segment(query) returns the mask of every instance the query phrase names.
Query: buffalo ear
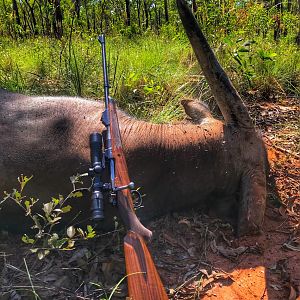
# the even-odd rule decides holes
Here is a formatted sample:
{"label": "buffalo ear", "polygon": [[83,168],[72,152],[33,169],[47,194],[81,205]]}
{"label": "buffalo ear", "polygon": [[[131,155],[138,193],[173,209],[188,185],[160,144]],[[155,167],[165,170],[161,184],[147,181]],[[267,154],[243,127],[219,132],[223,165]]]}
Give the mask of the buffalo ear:
{"label": "buffalo ear", "polygon": [[213,118],[209,109],[207,105],[202,102],[193,100],[194,99],[182,99],[181,102],[187,115],[191,120],[193,123],[200,124],[205,120],[211,118]]}

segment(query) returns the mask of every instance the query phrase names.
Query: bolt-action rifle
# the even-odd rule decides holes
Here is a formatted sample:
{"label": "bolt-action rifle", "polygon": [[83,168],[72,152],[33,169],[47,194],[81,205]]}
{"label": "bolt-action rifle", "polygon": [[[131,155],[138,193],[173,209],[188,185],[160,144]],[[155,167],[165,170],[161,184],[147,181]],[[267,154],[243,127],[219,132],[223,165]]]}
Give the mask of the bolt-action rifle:
{"label": "bolt-action rifle", "polygon": [[[105,108],[101,119],[106,129],[101,133],[94,133],[90,134],[91,167],[88,174],[93,177],[92,194],[92,218],[95,222],[104,219],[103,194],[108,195],[112,204],[117,206],[121,217],[127,229],[127,233],[124,239],[124,249],[129,297],[133,300],[167,300],[168,298],[145,242],[151,239],[152,232],[142,225],[136,215],[134,209],[132,194],[136,193],[138,198],[140,198],[139,193],[134,190],[134,184],[130,181],[122,145],[115,103],[113,99],[109,97],[109,85],[107,71],[106,58],[105,39],[104,35],[100,35],[98,39],[102,47],[102,58],[104,81],[104,88]],[[104,174],[108,170],[110,179],[108,183],[103,181]]]}

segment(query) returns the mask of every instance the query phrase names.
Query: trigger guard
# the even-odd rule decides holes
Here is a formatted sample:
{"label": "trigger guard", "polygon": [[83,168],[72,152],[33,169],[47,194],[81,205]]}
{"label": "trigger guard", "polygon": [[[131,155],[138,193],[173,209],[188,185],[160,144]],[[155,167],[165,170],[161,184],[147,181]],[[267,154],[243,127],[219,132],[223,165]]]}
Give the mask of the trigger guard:
{"label": "trigger guard", "polygon": [[133,199],[137,199],[138,200],[134,201],[133,205],[135,209],[137,209],[141,207],[142,205],[143,199],[142,201],[142,196],[138,190],[131,190],[131,194]]}

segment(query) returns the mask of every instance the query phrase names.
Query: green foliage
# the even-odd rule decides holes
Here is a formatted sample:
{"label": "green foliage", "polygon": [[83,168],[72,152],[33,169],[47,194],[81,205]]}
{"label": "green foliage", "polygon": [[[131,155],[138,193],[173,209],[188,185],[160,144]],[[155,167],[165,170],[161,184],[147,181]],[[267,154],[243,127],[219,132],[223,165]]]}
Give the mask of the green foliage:
{"label": "green foliage", "polygon": [[[130,1],[130,24],[125,22],[127,17],[123,0],[95,2],[91,1],[59,1],[63,16],[62,24],[54,16],[57,8],[52,3],[28,2],[32,5],[36,5],[36,25],[27,15],[25,28],[25,17],[20,15],[21,25],[16,24],[17,18],[12,6],[5,0],[0,5],[4,9],[0,13],[0,30],[4,34],[0,39],[0,86],[14,91],[36,94],[74,95],[96,98],[102,97],[102,80],[99,44],[95,38],[98,32],[103,31],[107,33],[107,47],[111,89],[111,95],[118,100],[118,104],[132,115],[155,122],[167,122],[181,118],[182,112],[179,103],[181,97],[188,97],[209,99],[210,95],[202,77],[198,66],[180,22],[174,1],[167,1],[167,7],[162,0],[151,1],[145,0],[145,7],[141,1]],[[289,8],[285,2],[282,7],[251,1],[208,1],[197,0],[194,9],[196,17],[214,48],[220,60],[239,90],[245,94],[253,90],[258,91],[266,97],[274,93],[285,95],[299,95],[299,49],[295,43],[300,23],[294,2]],[[24,2],[17,2],[19,9],[28,4]],[[275,33],[280,36],[274,42]]]}
{"label": "green foliage", "polygon": [[[118,100],[118,104],[132,115],[155,122],[168,122],[182,117],[182,111],[179,103],[181,97],[190,97],[208,99],[209,95],[198,65],[187,40],[184,36],[178,35],[171,38],[150,34],[132,40],[122,37],[112,37],[107,39],[107,49],[111,88],[111,95]],[[0,37],[0,86],[15,91],[40,94],[56,94],[78,95],[95,98],[102,97],[102,75],[99,42],[95,39],[78,37],[74,33],[71,45],[69,39],[56,40],[45,38],[23,40],[23,43]],[[214,45],[219,59],[241,92],[246,93],[250,90],[261,91],[266,97],[270,94],[278,92],[283,95],[299,95],[299,78],[300,74],[299,57],[299,51],[288,36],[278,41],[275,46],[272,40],[261,37],[246,39],[241,39],[242,35],[231,34],[221,39],[216,39]]]}
{"label": "green foliage", "polygon": [[288,40],[283,40],[278,43],[275,48],[272,42],[259,38],[255,40],[244,41],[241,39],[235,39],[227,37],[224,41],[221,60],[226,64],[228,69],[232,72],[236,83],[242,91],[246,92],[250,90],[258,91],[260,95],[267,98],[275,94],[284,95],[295,95],[299,96],[300,62],[299,50],[296,45],[290,44]]}
{"label": "green foliage", "polygon": [[76,188],[76,184],[81,183],[81,179],[82,175],[71,176],[71,182],[74,188],[66,198],[61,195],[57,197],[52,197],[50,202],[43,203],[41,211],[36,209],[36,205],[39,200],[32,197],[28,197],[23,194],[26,185],[31,180],[33,176],[29,177],[22,175],[18,178],[19,185],[19,189],[13,189],[11,193],[4,192],[4,197],[0,204],[4,203],[6,201],[12,201],[24,211],[25,216],[29,218],[33,224],[31,228],[36,233],[29,237],[26,233],[22,237],[22,241],[27,244],[30,245],[32,253],[36,253],[39,259],[42,259],[49,254],[51,250],[73,250],[77,239],[90,239],[95,237],[96,233],[91,225],[87,225],[86,231],[82,229],[71,226],[67,228],[65,233],[59,234],[54,229],[55,225],[58,225],[65,215],[72,210],[71,205],[65,203],[71,200],[69,199],[82,197],[82,192],[83,188]]}

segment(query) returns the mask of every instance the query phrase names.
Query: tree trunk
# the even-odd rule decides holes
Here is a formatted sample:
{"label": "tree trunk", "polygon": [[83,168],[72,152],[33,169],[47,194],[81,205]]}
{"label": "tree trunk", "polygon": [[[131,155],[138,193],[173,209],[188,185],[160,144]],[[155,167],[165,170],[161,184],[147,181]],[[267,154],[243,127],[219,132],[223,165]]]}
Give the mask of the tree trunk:
{"label": "tree trunk", "polygon": [[44,19],[42,8],[42,3],[40,0],[38,3],[38,6],[40,17],[41,26],[42,32],[41,32],[44,37],[46,34],[45,28]]}
{"label": "tree trunk", "polygon": [[53,25],[53,32],[56,37],[56,38],[60,39],[61,38],[63,33],[63,29],[62,25],[63,19],[62,13],[60,5],[60,0],[51,0],[53,1],[52,3],[54,11],[52,23]]}
{"label": "tree trunk", "polygon": [[196,4],[196,0],[193,0],[192,3],[192,8],[194,13],[196,13],[198,9],[197,2]]}
{"label": "tree trunk", "polygon": [[[296,37],[295,41],[298,47],[299,45],[300,47],[300,27],[298,30],[298,33]],[[298,0],[298,15],[300,15],[300,0]]]}
{"label": "tree trunk", "polygon": [[95,34],[96,30],[96,18],[95,5],[93,5],[93,31]]}
{"label": "tree trunk", "polygon": [[274,20],[274,31],[273,38],[274,36],[274,41],[278,41],[279,37],[280,39],[281,31],[281,21],[282,5],[281,0],[275,0],[275,3],[274,3],[278,13],[275,15]]}
{"label": "tree trunk", "polygon": [[131,25],[131,21],[130,8],[130,0],[125,0],[126,12],[126,26],[130,26]]}
{"label": "tree trunk", "polygon": [[74,6],[74,7],[78,21],[80,18],[80,12],[81,0],[73,0]]}
{"label": "tree trunk", "polygon": [[141,28],[141,24],[140,13],[141,4],[140,6],[140,0],[136,0],[137,8],[138,22],[138,27]]}
{"label": "tree trunk", "polygon": [[90,22],[88,12],[87,0],[84,0],[83,4],[84,2],[84,5],[86,18],[87,28],[89,32],[90,30]]}
{"label": "tree trunk", "polygon": [[144,5],[145,19],[146,19],[145,22],[145,28],[147,29],[149,26],[149,11],[147,3],[147,0],[144,0]]}
{"label": "tree trunk", "polygon": [[165,20],[167,24],[169,21],[169,17],[168,4],[168,0],[164,0],[164,8]]}
{"label": "tree trunk", "polygon": [[37,30],[36,26],[37,24],[34,11],[35,0],[31,6],[29,2],[27,1],[29,0],[25,0],[25,2],[29,9],[31,18],[30,18],[31,20],[31,24],[32,32],[35,36],[38,33]]}
{"label": "tree trunk", "polygon": [[16,0],[12,0],[13,4],[13,14],[16,21],[17,25],[21,26],[21,22],[18,8],[17,2]]}

